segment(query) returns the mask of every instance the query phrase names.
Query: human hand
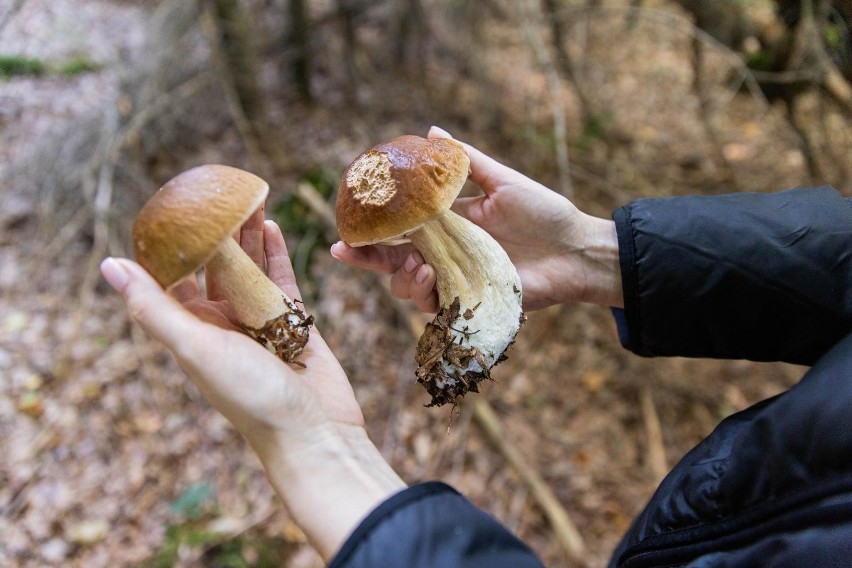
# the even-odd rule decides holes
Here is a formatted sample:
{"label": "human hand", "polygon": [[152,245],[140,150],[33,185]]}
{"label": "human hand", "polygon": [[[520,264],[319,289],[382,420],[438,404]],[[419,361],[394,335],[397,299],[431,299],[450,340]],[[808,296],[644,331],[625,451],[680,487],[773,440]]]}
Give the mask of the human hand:
{"label": "human hand", "polygon": [[[533,310],[559,303],[588,302],[611,306],[623,306],[616,234],[613,222],[584,214],[564,197],[463,143],[471,162],[471,180],[483,190],[481,196],[458,198],[452,209],[487,231],[507,252],[522,280],[524,309]],[[413,300],[419,310],[434,313],[439,308],[435,285],[435,271],[410,244],[392,247],[377,245],[354,248],[340,241],[332,246],[331,253],[337,259],[354,266],[391,274],[391,290],[397,298]],[[429,133],[430,138],[451,136],[434,126]]]}
{"label": "human hand", "polygon": [[[305,368],[287,365],[241,331],[214,281],[208,280],[208,296],[202,297],[199,284],[194,278],[177,285],[169,296],[139,264],[127,260],[108,258],[102,263],[103,277],[126,298],[132,318],[150,335],[166,346],[209,402],[221,412],[248,440],[268,471],[270,479],[294,517],[325,558],[330,558],[361,518],[383,499],[404,486],[367,438],[362,414],[343,369],[315,329],[300,358]],[[238,238],[245,251],[260,267],[267,266],[269,276],[290,298],[300,298],[281,231],[274,223],[264,222],[261,210],[244,225]]]}

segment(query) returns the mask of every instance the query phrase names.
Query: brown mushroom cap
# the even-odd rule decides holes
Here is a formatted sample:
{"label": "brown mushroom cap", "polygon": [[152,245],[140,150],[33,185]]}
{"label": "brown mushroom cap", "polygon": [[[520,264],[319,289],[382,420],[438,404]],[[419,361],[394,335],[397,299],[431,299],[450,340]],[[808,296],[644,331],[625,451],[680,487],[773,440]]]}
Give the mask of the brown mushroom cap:
{"label": "brown mushroom cap", "polygon": [[133,226],[132,237],[136,260],[165,288],[169,288],[204,265],[215,253],[221,244],[235,232],[264,202],[269,191],[268,184],[260,178],[246,171],[223,165],[204,165],[187,170],[168,181],[146,204],[139,213]]}
{"label": "brown mushroom cap", "polygon": [[396,138],[378,145],[360,155],[345,171],[339,185],[336,206],[337,229],[342,240],[352,246],[360,246],[377,243],[406,235],[445,213],[456,198],[468,177],[470,169],[469,159],[462,145],[452,139],[428,139],[410,135]]}

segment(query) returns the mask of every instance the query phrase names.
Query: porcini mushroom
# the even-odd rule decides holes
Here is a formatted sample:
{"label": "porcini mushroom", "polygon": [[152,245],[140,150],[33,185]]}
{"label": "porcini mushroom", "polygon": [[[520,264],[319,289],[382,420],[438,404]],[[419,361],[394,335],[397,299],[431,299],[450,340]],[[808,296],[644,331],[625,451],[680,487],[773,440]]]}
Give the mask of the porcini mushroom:
{"label": "porcini mushroom", "polygon": [[186,171],[169,180],[141,209],[134,223],[132,238],[136,260],[165,288],[169,289],[204,265],[210,270],[231,306],[237,320],[247,333],[286,362],[295,362],[307,342],[312,321],[248,256],[232,236],[264,202],[269,192],[268,183],[247,171],[223,165],[203,165]]}
{"label": "porcini mushroom", "polygon": [[520,279],[506,252],[487,232],[449,209],[469,175],[470,161],[462,145],[451,139],[426,139],[415,136],[403,136],[378,145],[362,154],[345,170],[339,185],[336,206],[337,229],[342,240],[353,247],[382,243],[395,244],[409,240],[436,272],[440,309],[433,321],[428,324],[417,345],[417,379],[432,397],[429,407],[452,403],[468,392],[478,392],[478,383],[490,377],[490,369],[505,358],[505,352],[514,341],[524,319]]}

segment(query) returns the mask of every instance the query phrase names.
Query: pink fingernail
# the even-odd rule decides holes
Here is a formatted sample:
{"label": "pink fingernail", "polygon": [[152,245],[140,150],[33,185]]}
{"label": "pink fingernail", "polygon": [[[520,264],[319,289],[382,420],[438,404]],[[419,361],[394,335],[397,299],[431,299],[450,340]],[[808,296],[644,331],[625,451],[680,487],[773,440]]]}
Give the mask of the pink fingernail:
{"label": "pink fingernail", "polygon": [[126,269],[114,258],[108,257],[101,262],[100,269],[105,280],[109,283],[112,288],[121,293],[123,293],[129,282],[129,275]]}
{"label": "pink fingernail", "polygon": [[451,134],[445,130],[437,126],[433,125],[429,130],[444,137],[452,139],[453,138]]}
{"label": "pink fingernail", "polygon": [[418,265],[423,263],[419,262],[414,253],[411,253],[407,258],[405,262],[404,267],[405,271],[409,273],[413,272]]}
{"label": "pink fingernail", "polygon": [[427,278],[429,274],[429,271],[427,265],[422,265],[416,274],[415,280],[418,284],[422,284]]}
{"label": "pink fingernail", "polygon": [[335,243],[330,247],[330,254],[335,258],[340,258],[340,254],[343,248],[343,242],[339,241]]}

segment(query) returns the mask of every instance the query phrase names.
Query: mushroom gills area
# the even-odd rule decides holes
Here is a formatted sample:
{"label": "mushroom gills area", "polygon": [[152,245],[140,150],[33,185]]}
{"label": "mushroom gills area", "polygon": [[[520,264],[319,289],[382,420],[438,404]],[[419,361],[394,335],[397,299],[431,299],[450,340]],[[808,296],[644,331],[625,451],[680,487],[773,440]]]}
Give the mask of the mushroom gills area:
{"label": "mushroom gills area", "polygon": [[505,352],[512,344],[525,318],[521,305],[521,285],[516,270],[505,252],[493,238],[480,228],[452,212],[448,212],[440,218],[429,222],[409,237],[424,258],[436,271],[440,310],[434,319],[427,325],[418,343],[415,359],[418,364],[416,378],[433,398],[427,406],[440,406],[447,403],[455,404],[458,398],[469,392],[479,392],[479,382],[490,378],[490,369],[506,358]]}

